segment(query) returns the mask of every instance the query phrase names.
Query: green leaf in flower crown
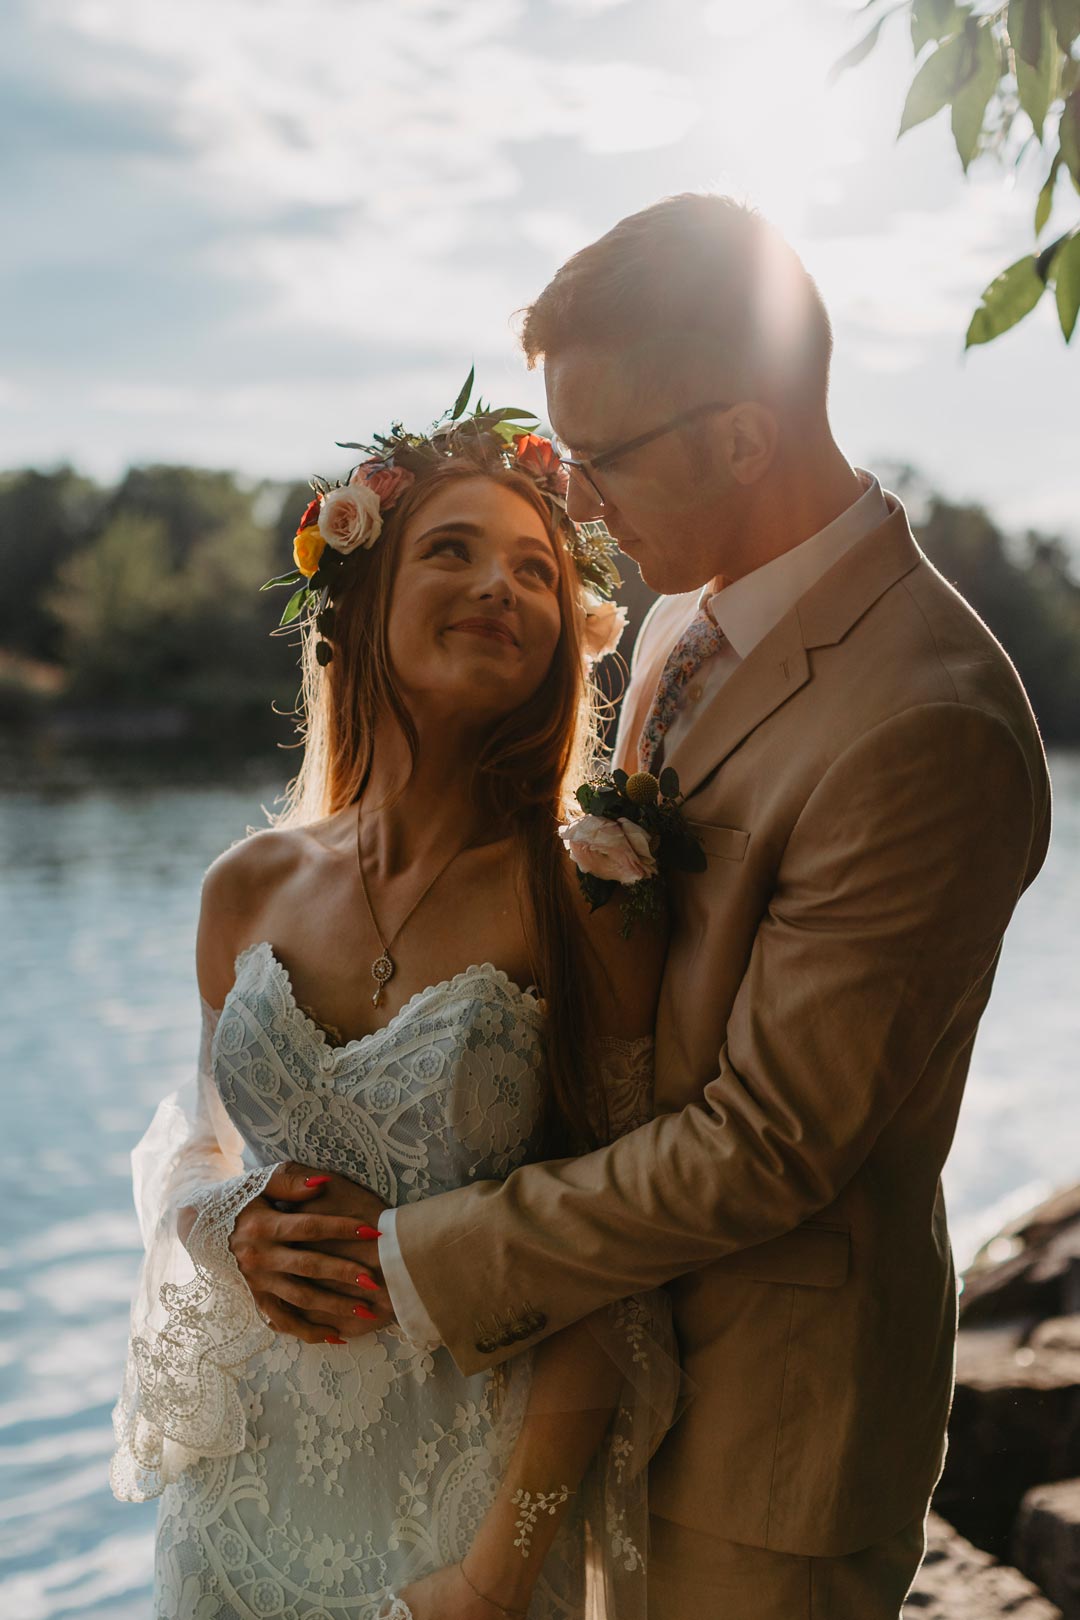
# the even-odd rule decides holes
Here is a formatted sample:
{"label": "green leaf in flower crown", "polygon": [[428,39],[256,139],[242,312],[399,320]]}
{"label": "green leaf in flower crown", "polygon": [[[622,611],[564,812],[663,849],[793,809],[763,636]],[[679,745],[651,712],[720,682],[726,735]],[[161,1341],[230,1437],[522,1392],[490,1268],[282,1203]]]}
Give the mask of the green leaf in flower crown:
{"label": "green leaf in flower crown", "polygon": [[585,783],[578,788],[575,796],[582,809],[586,814],[590,813],[594,795],[594,789],[591,784]]}
{"label": "green leaf in flower crown", "polygon": [[261,592],[277,586],[296,584],[306,577],[297,570],[293,569],[287,573],[280,575],[269,580],[259,587]]}
{"label": "green leaf in flower crown", "polygon": [[295,620],[300,615],[311,592],[305,584],[294,593],[287,603],[279,623],[279,628],[287,625]]}
{"label": "green leaf in flower crown", "polygon": [[492,425],[507,421],[530,421],[534,422],[538,420],[534,412],[516,407],[504,407],[484,412],[481,419],[485,425]]}
{"label": "green leaf in flower crown", "polygon": [[1035,255],[1028,255],[1001,273],[983,293],[981,304],[972,317],[965,340],[965,349],[991,341],[1019,322],[1036,306],[1047,284],[1037,271]]}
{"label": "green leaf in flower crown", "polygon": [[468,404],[473,388],[475,377],[475,365],[470,370],[466,380],[455,401],[450,414],[451,421],[457,421],[463,414]]}
{"label": "green leaf in flower crown", "polygon": [[1080,233],[1076,233],[1064,242],[1055,254],[1051,266],[1051,274],[1054,278],[1056,298],[1061,328],[1067,344],[1071,339],[1080,313]]}
{"label": "green leaf in flower crown", "polygon": [[680,791],[678,773],[670,766],[663,769],[659,777],[660,792],[665,799],[674,799],[678,797]]}
{"label": "green leaf in flower crown", "polygon": [[624,770],[618,768],[612,771],[612,779],[617,789],[621,792],[625,791],[626,786],[629,779],[628,773]]}

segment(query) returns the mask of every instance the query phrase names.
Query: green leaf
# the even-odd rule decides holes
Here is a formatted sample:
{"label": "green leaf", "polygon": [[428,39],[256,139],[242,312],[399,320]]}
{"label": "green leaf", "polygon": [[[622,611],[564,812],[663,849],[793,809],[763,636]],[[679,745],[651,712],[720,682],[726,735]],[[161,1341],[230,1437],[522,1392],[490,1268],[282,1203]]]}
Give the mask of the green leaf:
{"label": "green leaf", "polygon": [[512,407],[503,407],[494,410],[490,409],[483,413],[483,421],[487,424],[494,424],[509,421],[537,421],[536,413],[522,408]]}
{"label": "green leaf", "polygon": [[591,784],[585,783],[578,788],[575,796],[583,811],[588,814],[590,811],[594,795],[594,790]]}
{"label": "green leaf", "polygon": [[1037,238],[1048,222],[1052,209],[1053,195],[1058,174],[1062,159],[1060,149],[1055,155],[1046,181],[1040,191],[1035,214],[1034,229]]}
{"label": "green leaf", "polygon": [[927,60],[917,72],[908,93],[903,112],[899,135],[932,117],[949,103],[962,82],[968,55],[965,39],[961,36],[955,36],[946,40]]}
{"label": "green leaf", "polygon": [[1037,304],[1045,288],[1045,283],[1037,271],[1035,255],[1028,255],[1005,270],[983,291],[981,304],[972,317],[965,340],[965,349],[991,341],[1022,320]]}
{"label": "green leaf", "polygon": [[1067,56],[1080,31],[1080,0],[1050,0],[1050,7],[1060,48]]}
{"label": "green leaf", "polygon": [[846,71],[858,65],[870,54],[877,42],[882,26],[891,13],[887,13],[880,17],[863,39],[847,52],[832,65],[827,76],[827,83],[832,84]]}
{"label": "green leaf", "polygon": [[674,799],[678,797],[680,791],[678,774],[672,767],[666,767],[661,772],[659,779],[660,790],[663,797],[669,799]]}
{"label": "green leaf", "polygon": [[967,73],[961,87],[953,98],[951,124],[954,140],[965,172],[977,152],[986,108],[997,86],[999,75],[998,55],[989,27],[971,23],[965,31],[964,40],[968,52]]}
{"label": "green leaf", "polygon": [[1071,340],[1080,312],[1080,233],[1075,233],[1065,242],[1054,257],[1051,267],[1051,275],[1054,280],[1058,313],[1062,331],[1067,343]]}
{"label": "green leaf", "polygon": [[294,568],[289,572],[268,580],[260,587],[260,591],[265,591],[276,586],[296,584],[306,577]]}
{"label": "green leaf", "polygon": [[1076,189],[1080,192],[1080,90],[1076,90],[1067,98],[1062,112],[1059,130],[1061,156],[1069,171]]}
{"label": "green leaf", "polygon": [[1021,60],[1034,69],[1039,67],[1043,51],[1043,0],[1009,0],[1007,25],[1009,37],[1018,65]]}
{"label": "green leaf", "polygon": [[279,628],[287,625],[295,620],[303,610],[306,600],[310,593],[306,584],[293,594],[286,605],[279,623]]}
{"label": "green leaf", "polygon": [[970,12],[970,6],[958,6],[954,0],[913,0],[911,11],[911,33],[914,52],[917,56],[929,41],[940,41],[960,32]]}
{"label": "green leaf", "polygon": [[[1022,20],[1022,37],[1031,32],[1030,17],[1038,19],[1038,40],[1040,53],[1036,63],[1029,62],[1027,55],[1016,49],[1016,40],[1013,39],[1017,80],[1021,106],[1030,119],[1038,137],[1042,141],[1044,122],[1053,98],[1058,62],[1058,49],[1053,32],[1049,26],[1043,27],[1043,0],[1022,0],[1025,9]],[[1009,12],[1010,30],[1013,22],[1013,12],[1021,0],[1014,0]]]}
{"label": "green leaf", "polygon": [[621,792],[625,790],[629,777],[627,772],[622,769],[616,769],[612,771],[612,779],[617,789]]}
{"label": "green leaf", "polygon": [[451,420],[456,421],[461,417],[467,407],[474,383],[475,375],[475,365],[470,370],[466,381],[458,395],[451,412]]}

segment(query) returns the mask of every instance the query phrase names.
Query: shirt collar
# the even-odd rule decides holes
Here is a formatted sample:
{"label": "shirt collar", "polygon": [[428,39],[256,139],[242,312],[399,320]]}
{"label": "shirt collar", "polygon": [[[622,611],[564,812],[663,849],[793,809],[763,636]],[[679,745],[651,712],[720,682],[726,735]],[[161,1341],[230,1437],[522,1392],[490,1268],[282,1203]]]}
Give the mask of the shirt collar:
{"label": "shirt collar", "polygon": [[713,594],[702,593],[698,607],[705,606],[739,658],[743,660],[794,605],[845,553],[888,519],[889,511],[878,480],[871,473],[855,469],[866,488],[861,496],[820,531],[787,552]]}

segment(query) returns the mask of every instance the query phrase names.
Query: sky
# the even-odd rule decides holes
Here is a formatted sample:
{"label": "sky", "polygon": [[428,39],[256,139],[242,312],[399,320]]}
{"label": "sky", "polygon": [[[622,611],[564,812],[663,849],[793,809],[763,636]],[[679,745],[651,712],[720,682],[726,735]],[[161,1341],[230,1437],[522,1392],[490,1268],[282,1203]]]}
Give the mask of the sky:
{"label": "sky", "polygon": [[[981,500],[1008,529],[1060,532],[1080,547],[1080,340],[1066,350],[1049,300],[1004,339],[963,356],[963,334],[984,285],[1029,249],[1039,154],[1013,183],[988,159],[963,178],[944,115],[895,140],[912,61],[905,20],[895,16],[865,64],[828,85],[828,68],[861,34],[855,0],[483,0],[5,0],[0,28],[0,167],[6,228],[0,248],[0,467],[69,463],[106,480],[138,462],[183,462],[282,479],[347,471],[337,439],[365,439],[395,418],[423,427],[444,410],[473,362],[486,398],[543,410],[542,377],[524,369],[512,320],[563,260],[623,216],[673,191],[718,190],[755,204],[787,235],[820,285],[836,329],[831,409],[837,438],[853,463],[883,471],[907,462],[949,498]],[[1061,229],[1080,213],[1080,197],[1059,186]]]}

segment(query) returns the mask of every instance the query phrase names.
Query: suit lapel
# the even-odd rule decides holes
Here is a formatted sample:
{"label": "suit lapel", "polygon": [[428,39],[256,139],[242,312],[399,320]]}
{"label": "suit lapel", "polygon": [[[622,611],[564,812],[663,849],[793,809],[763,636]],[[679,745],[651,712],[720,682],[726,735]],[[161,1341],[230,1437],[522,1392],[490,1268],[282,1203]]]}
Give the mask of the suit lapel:
{"label": "suit lapel", "polygon": [[[919,563],[922,555],[912,537],[902,505],[889,495],[890,517],[834,565],[759,643],[704,706],[695,721],[663,761],[677,771],[683,796],[696,792],[753,730],[808,682],[812,672],[807,650],[838,643],[882,594]],[[643,709],[634,734],[639,735],[648,710]],[[663,660],[655,673],[658,681]]]}

